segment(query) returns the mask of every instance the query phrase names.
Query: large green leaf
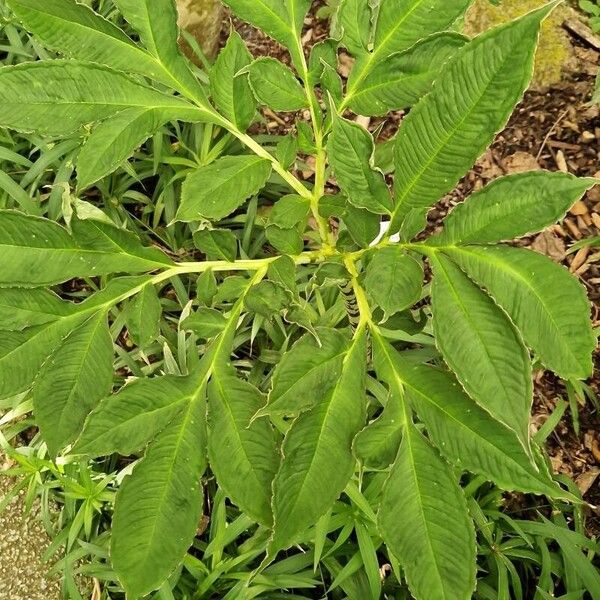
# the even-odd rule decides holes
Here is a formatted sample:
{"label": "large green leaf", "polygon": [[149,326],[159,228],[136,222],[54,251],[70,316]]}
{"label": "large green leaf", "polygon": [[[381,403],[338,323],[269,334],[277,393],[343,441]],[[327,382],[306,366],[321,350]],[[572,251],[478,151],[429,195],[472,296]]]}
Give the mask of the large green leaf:
{"label": "large green leaf", "polygon": [[84,454],[93,457],[104,456],[116,453],[125,456],[141,451],[147,443],[151,441],[176,417],[185,410],[197,391],[196,380],[192,377],[165,376],[149,379],[139,379],[125,386],[116,394],[107,397],[89,414],[82,432],[72,450],[72,454]]}
{"label": "large green leaf", "polygon": [[529,418],[533,399],[531,360],[522,339],[507,315],[491,298],[474,283],[449,259],[440,255],[432,259],[434,277],[431,291],[434,332],[437,344],[443,356],[469,394],[494,417],[514,430],[524,445],[528,445]]}
{"label": "large green leaf", "polygon": [[428,241],[433,245],[460,244],[481,244],[512,239],[539,231],[561,219],[572,205],[590,188],[600,183],[596,178],[579,178],[560,172],[534,171],[501,177],[472,195],[463,203],[458,205],[444,221],[444,231]]}
{"label": "large green leaf", "polygon": [[527,250],[508,247],[471,247],[448,247],[443,250],[477,283],[484,286],[497,303],[504,308],[522,334],[526,342],[535,352],[546,366],[565,378],[586,378],[592,374],[593,369],[591,355],[596,345],[590,322],[590,305],[584,289],[566,269],[544,256]]}
{"label": "large green leaf", "polygon": [[364,282],[365,288],[368,293],[387,316],[391,315],[411,307],[420,299],[422,290],[424,273],[422,264],[406,253],[401,246],[389,246],[376,251],[367,268]]}
{"label": "large green leaf", "polygon": [[406,396],[426,425],[428,434],[443,455],[453,463],[475,473],[483,475],[504,489],[546,495],[557,498],[565,496],[561,489],[539,472],[526,453],[514,432],[491,416],[466,395],[457,381],[450,374],[429,366],[415,365],[378,336],[374,336],[374,360],[377,367],[391,371],[406,391]]}
{"label": "large green leaf", "polygon": [[458,51],[435,84],[432,91],[415,106],[403,123],[398,135],[395,150],[396,175],[395,180],[396,209],[390,232],[398,231],[403,219],[411,210],[427,208],[453,188],[492,140],[497,131],[502,129],[530,81],[540,25],[555,4],[552,4],[530,13],[519,19],[486,32]]}
{"label": "large green leaf", "polygon": [[354,80],[360,76],[359,70],[352,70],[348,85],[351,90],[344,100],[344,105],[357,114],[372,116],[386,115],[389,111],[405,108],[413,105],[429,90],[442,69],[443,65],[466,43],[467,39],[460,35],[452,33],[441,33],[422,40],[407,50],[392,54],[379,62],[362,77],[355,86]]}
{"label": "large green leaf", "polygon": [[234,31],[230,35],[226,45],[221,51],[210,73],[210,82],[212,99],[221,113],[237,126],[240,130],[245,131],[253,119],[256,111],[256,103],[246,74],[238,74],[252,62],[252,57],[241,37]]}
{"label": "large green leaf", "polygon": [[234,211],[247,199],[261,190],[270,176],[272,166],[268,160],[255,156],[226,156],[191,173],[183,183],[181,204],[177,213],[177,219],[183,221],[194,221],[203,218],[217,220],[223,219]]}
{"label": "large green leaf", "polygon": [[301,65],[303,60],[301,46],[299,41],[304,19],[310,7],[311,0],[222,0],[238,17],[261,29],[270,36],[288,48],[296,65]]}
{"label": "large green leaf", "polygon": [[171,261],[159,251],[141,246],[136,236],[98,221],[73,221],[74,236],[59,225],[50,220],[28,216],[14,211],[0,211],[0,250],[3,256],[3,267],[0,273],[0,285],[29,287],[53,285],[76,277],[102,275],[115,272],[127,271],[132,272],[149,271],[170,265]]}
{"label": "large green leaf", "polygon": [[64,135],[72,133],[86,124],[106,119],[127,108],[163,109],[168,112],[186,110],[205,118],[210,114],[202,108],[195,108],[183,99],[165,94],[145,85],[123,73],[111,70],[98,64],[58,60],[25,63],[0,69],[0,99],[3,109],[0,115],[0,125],[21,131],[34,131],[51,135]]}
{"label": "large green leaf", "polygon": [[164,67],[151,56],[140,48],[119,28],[93,11],[89,7],[74,0],[7,0],[7,4],[27,29],[34,33],[46,46],[63,53],[72,58],[100,63],[122,71],[139,73],[170,84],[170,79],[164,72]]}
{"label": "large green leaf", "polygon": [[377,214],[390,214],[393,207],[393,202],[383,175],[380,171],[374,169],[373,164],[374,143],[371,134],[361,126],[334,115],[333,120],[332,132],[327,145],[328,157],[335,174],[339,186],[354,206],[367,209]]}
{"label": "large green leaf", "polygon": [[154,440],[143,459],[136,465],[131,476],[126,477],[118,491],[112,525],[111,556],[115,571],[128,595],[133,598],[139,598],[157,589],[181,562],[193,539],[199,523],[203,506],[200,479],[206,467],[205,410],[205,387],[199,387],[194,396],[188,400],[185,408]]}
{"label": "large green leaf", "polygon": [[[136,148],[161,127],[166,121],[175,119],[179,116],[185,118],[185,114],[177,115],[175,111],[167,111],[150,108],[129,108],[108,119],[96,126],[86,141],[77,159],[78,186],[80,190],[88,187],[114,170],[133,154]],[[193,121],[193,114],[200,115],[200,112],[194,110],[185,111]]]}
{"label": "large green leaf", "polygon": [[302,86],[292,71],[278,60],[267,57],[256,59],[249,67],[249,80],[253,91],[260,102],[278,112],[293,112],[298,111],[308,106],[308,100]]}
{"label": "large green leaf", "polygon": [[73,304],[63,300],[53,292],[43,289],[33,289],[25,291],[19,288],[0,288],[0,331],[17,331],[55,321],[74,312],[75,308]]}
{"label": "large green leaf", "polygon": [[208,448],[210,463],[220,486],[231,499],[236,504],[248,515],[265,525],[272,525],[271,503],[271,485],[279,466],[280,458],[273,429],[267,419],[258,419],[250,423],[252,417],[264,403],[264,396],[251,384],[238,378],[226,368],[216,372],[209,385],[208,397],[209,401],[208,407],[209,427]]}
{"label": "large green leaf", "polygon": [[476,547],[474,527],[469,514],[465,498],[450,468],[412,423],[408,421],[400,449],[385,486],[378,516],[379,529],[388,549],[402,564],[411,593],[417,598],[425,600],[470,600],[475,587]]}
{"label": "large green leaf", "polygon": [[462,15],[472,0],[458,0],[451,2],[444,0],[407,0],[400,4],[395,0],[382,0],[376,24],[373,51],[366,55],[360,57],[351,74],[347,91],[348,98],[352,96],[356,90],[362,86],[364,81],[377,66],[391,55],[408,49],[424,38],[447,28]]}
{"label": "large green leaf", "polygon": [[193,74],[187,60],[181,53],[178,43],[179,32],[177,22],[178,17],[177,8],[174,0],[115,0],[115,3],[127,20],[139,34],[142,42],[163,68],[165,73],[170,77],[173,87],[208,108],[205,91]]}
{"label": "large green leaf", "polygon": [[222,370],[229,360],[236,329],[242,309],[246,289],[230,313],[227,326],[221,335],[207,349],[199,364],[190,377],[179,380],[184,389],[184,408],[177,416],[150,444],[145,456],[135,468],[132,475],[126,478],[117,495],[111,544],[111,554],[114,567],[128,595],[137,598],[159,588],[183,560],[196,532],[203,505],[200,479],[206,467],[206,390],[209,379],[218,366]]}
{"label": "large green leaf", "polygon": [[272,385],[267,405],[256,414],[258,416],[282,414],[287,415],[294,415],[322,401],[340,375],[343,359],[347,351],[347,338],[340,332],[333,329],[318,328],[318,341],[309,333],[305,334],[281,359],[275,369],[272,379]]}
{"label": "large green leaf", "polygon": [[36,421],[51,454],[55,455],[69,443],[73,441],[80,432],[87,416],[100,400],[111,391],[113,376],[113,360],[114,352],[105,311],[99,311],[71,332],[44,365],[35,382],[33,389],[33,402]]}
{"label": "large green leaf", "polygon": [[274,524],[270,547],[271,554],[288,547],[329,509],[345,488],[354,471],[355,461],[351,451],[353,439],[364,424],[366,407],[365,396],[367,343],[365,327],[361,327],[357,332],[345,357],[341,373],[336,383],[324,399],[296,419],[287,433],[282,448],[282,463],[273,484],[273,506]]}

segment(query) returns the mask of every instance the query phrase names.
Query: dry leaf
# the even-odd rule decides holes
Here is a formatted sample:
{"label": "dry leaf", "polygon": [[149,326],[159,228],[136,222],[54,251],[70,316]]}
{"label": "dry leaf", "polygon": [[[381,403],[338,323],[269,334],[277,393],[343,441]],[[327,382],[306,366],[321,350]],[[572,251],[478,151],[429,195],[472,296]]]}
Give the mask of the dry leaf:
{"label": "dry leaf", "polygon": [[576,478],[575,482],[580,491],[582,496],[586,494],[594,484],[596,480],[600,474],[600,468],[595,467],[583,473]]}
{"label": "dry leaf", "polygon": [[566,249],[565,244],[562,239],[558,237],[550,231],[546,230],[537,236],[531,245],[532,249],[551,258],[557,262],[561,262],[566,256]]}
{"label": "dry leaf", "polygon": [[508,174],[519,173],[534,170],[539,170],[540,168],[537,159],[533,155],[526,152],[519,151],[507,157],[503,160],[503,167]]}

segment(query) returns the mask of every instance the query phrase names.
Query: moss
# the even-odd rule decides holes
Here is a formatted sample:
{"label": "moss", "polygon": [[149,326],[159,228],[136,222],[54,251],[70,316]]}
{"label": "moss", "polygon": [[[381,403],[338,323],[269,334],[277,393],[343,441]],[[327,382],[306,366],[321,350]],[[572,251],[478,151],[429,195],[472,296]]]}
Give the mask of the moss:
{"label": "moss", "polygon": [[[562,77],[563,69],[574,60],[573,50],[568,37],[561,26],[565,16],[564,9],[560,7],[544,22],[536,59],[536,67],[532,85],[532,89],[544,89],[559,82]],[[476,35],[487,29],[518,17],[547,3],[547,0],[501,0],[500,5],[495,7],[489,0],[476,0],[467,14],[465,21],[465,33],[471,36]]]}

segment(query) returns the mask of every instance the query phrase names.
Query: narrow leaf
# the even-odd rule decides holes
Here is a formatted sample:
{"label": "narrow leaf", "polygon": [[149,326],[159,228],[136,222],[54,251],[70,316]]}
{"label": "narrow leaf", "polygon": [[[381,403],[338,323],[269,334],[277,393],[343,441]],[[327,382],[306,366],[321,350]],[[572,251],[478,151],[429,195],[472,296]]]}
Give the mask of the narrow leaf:
{"label": "narrow leaf", "polygon": [[27,132],[33,131],[50,135],[67,135],[90,123],[103,120],[129,108],[144,108],[163,109],[168,111],[189,110],[203,116],[208,116],[208,112],[200,108],[195,108],[184,100],[155,90],[122,73],[97,64],[58,60],[25,63],[0,69],[0,102],[3,108],[0,118],[0,126]]}
{"label": "narrow leaf", "polygon": [[106,397],[88,416],[83,430],[72,450],[72,454],[83,454],[93,457],[105,456],[115,453],[125,456],[141,451],[147,443],[151,442],[167,425],[186,409],[196,391],[193,379],[189,377],[162,376],[150,379],[139,379],[125,386],[116,394]]}
{"label": "narrow leaf", "polygon": [[[552,3],[519,19],[486,32],[458,51],[434,86],[433,90],[416,105],[402,124],[396,142],[396,170],[395,185],[396,209],[390,232],[398,231],[404,217],[413,209],[426,209],[453,188],[492,140],[497,131],[502,129],[530,81],[540,25],[554,5]],[[470,76],[477,71],[477,79]]]}
{"label": "narrow leaf", "polygon": [[145,347],[157,339],[160,332],[159,326],[162,309],[160,301],[156,289],[153,285],[147,285],[143,289],[135,298],[130,305],[126,315],[126,323],[129,334],[134,344],[141,348]]}
{"label": "narrow leaf", "polygon": [[529,418],[533,399],[531,362],[521,337],[504,311],[454,264],[445,256],[436,256],[432,262],[434,277],[432,288],[432,311],[436,342],[445,359],[469,394],[473,398],[494,417],[515,431],[524,445],[528,447]]}
{"label": "narrow leaf", "polygon": [[402,564],[411,592],[415,597],[430,600],[470,600],[475,587],[476,547],[474,526],[470,518],[465,497],[449,467],[412,423],[407,423],[398,456],[385,486],[378,516],[379,530],[389,550]]}
{"label": "narrow leaf", "polygon": [[35,418],[50,452],[54,456],[77,437],[81,430],[87,416],[100,400],[110,392],[113,376],[112,366],[114,353],[106,313],[99,311],[76,329],[72,331],[43,367],[33,387],[33,399]]}
{"label": "narrow leaf", "polygon": [[[439,75],[445,63],[466,43],[467,39],[460,35],[452,33],[443,33],[426,38],[405,51],[392,54],[381,61],[364,76],[360,76],[360,71],[356,69],[351,72],[348,85],[351,90],[343,102],[355,113],[368,116],[382,116],[393,110],[398,110],[412,106],[426,93],[430,90],[434,81]],[[360,77],[360,81],[354,85],[354,80]]]}
{"label": "narrow leaf", "polygon": [[122,71],[139,73],[169,83],[160,64],[140,48],[119,28],[83,4],[72,0],[7,0],[7,4],[28,30],[32,32],[48,47],[65,54],[69,57],[103,64]]}
{"label": "narrow leaf", "polygon": [[271,503],[271,484],[279,466],[279,454],[273,429],[267,419],[261,419],[250,422],[253,415],[265,403],[262,395],[253,385],[241,380],[226,370],[219,370],[211,380],[208,393],[209,403],[208,407],[209,425],[208,449],[211,467],[215,474],[219,485],[237,506],[260,523],[268,526],[272,523]]}
{"label": "narrow leaf", "polygon": [[599,183],[597,179],[589,178],[577,178],[569,174],[558,172],[535,171],[501,177],[472,195],[463,203],[457,206],[444,221],[444,230],[441,234],[430,240],[431,244],[436,245],[473,243],[478,244],[509,240],[539,231],[555,223],[562,218],[575,202],[580,199],[587,190]]}
{"label": "narrow leaf", "polygon": [[290,546],[296,539],[325,514],[342,492],[353,474],[355,462],[351,449],[353,439],[364,424],[365,414],[366,355],[367,345],[365,328],[361,327],[357,332],[345,357],[342,371],[336,383],[325,398],[295,420],[286,435],[282,448],[283,460],[273,484],[273,505],[274,523],[273,534],[270,544],[270,554]]}
{"label": "narrow leaf", "polygon": [[212,99],[221,113],[236,125],[241,131],[245,131],[252,121],[256,111],[256,103],[246,74],[239,73],[252,62],[252,56],[238,33],[234,31],[230,35],[226,45],[220,53],[210,73],[210,82]]}
{"label": "narrow leaf", "polygon": [[584,289],[566,269],[540,254],[523,249],[504,247],[471,247],[448,248],[443,250],[476,282],[486,288],[497,303],[504,308],[522,334],[525,341],[541,359],[544,364],[564,378],[584,379],[591,375],[593,370],[591,355],[596,345],[590,319],[590,304]]}
{"label": "narrow leaf", "polygon": [[374,143],[371,134],[359,125],[334,115],[332,133],[329,138],[327,147],[329,159],[335,173],[338,184],[353,205],[359,208],[365,208],[375,213],[382,214],[390,214],[393,207],[392,200],[382,173],[373,168]]}
{"label": "narrow leaf", "polygon": [[203,503],[200,479],[206,467],[205,448],[205,405],[204,390],[199,389],[183,411],[158,436],[150,446],[144,458],[136,465],[132,475],[126,477],[118,491],[113,518],[111,545],[111,557],[115,570],[129,597],[138,598],[158,589],[181,562],[195,535],[202,512]]}

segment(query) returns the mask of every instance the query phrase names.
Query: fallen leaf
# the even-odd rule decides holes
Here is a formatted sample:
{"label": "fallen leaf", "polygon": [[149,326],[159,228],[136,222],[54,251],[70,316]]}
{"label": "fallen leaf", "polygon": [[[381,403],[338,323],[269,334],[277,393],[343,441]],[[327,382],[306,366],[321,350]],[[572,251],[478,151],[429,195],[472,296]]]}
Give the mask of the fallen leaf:
{"label": "fallen leaf", "polygon": [[539,170],[540,166],[535,156],[526,152],[519,151],[503,159],[503,166],[507,174],[519,173],[534,170]]}
{"label": "fallen leaf", "polygon": [[594,484],[596,480],[600,474],[600,468],[594,466],[593,468],[583,473],[576,478],[575,482],[580,491],[583,497],[587,493]]}
{"label": "fallen leaf", "polygon": [[566,257],[566,249],[564,241],[549,230],[546,230],[537,236],[531,245],[532,249],[551,258],[556,262],[560,262]]}

